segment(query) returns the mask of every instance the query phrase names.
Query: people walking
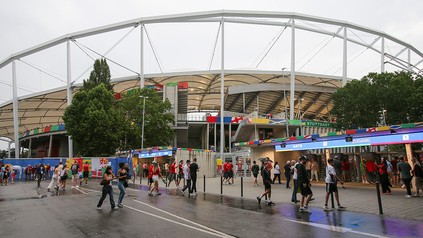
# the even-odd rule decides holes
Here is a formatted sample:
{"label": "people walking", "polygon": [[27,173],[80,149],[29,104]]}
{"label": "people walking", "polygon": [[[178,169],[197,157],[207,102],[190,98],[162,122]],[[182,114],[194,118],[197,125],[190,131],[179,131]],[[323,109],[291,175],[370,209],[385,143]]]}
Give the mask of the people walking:
{"label": "people walking", "polygon": [[[60,186],[63,190],[64,192],[65,190],[66,184],[68,177],[68,169],[66,164],[62,166],[64,167],[63,168],[60,173]],[[58,168],[60,168],[60,163],[59,166]]]}
{"label": "people walking", "polygon": [[313,194],[311,188],[310,189],[311,186],[305,166],[307,159],[305,156],[301,156],[299,160],[300,160],[297,168],[297,182],[301,192],[300,207],[299,211],[302,212],[310,212],[310,210],[308,210],[308,206],[309,202],[310,201]]}
{"label": "people walking", "polygon": [[414,179],[415,188],[416,192],[414,196],[414,197],[418,197],[421,196],[420,194],[420,190],[422,190],[422,195],[423,197],[423,191],[422,182],[423,172],[421,164],[418,158],[413,158],[412,161],[414,165],[412,172]]}
{"label": "people walking", "polygon": [[267,161],[264,162],[264,167],[262,171],[263,183],[265,189],[264,193],[259,196],[257,196],[257,200],[259,204],[261,203],[261,199],[264,197],[268,197],[266,199],[268,198],[267,203],[267,205],[272,206],[270,205],[275,205],[271,200],[271,184],[272,182],[270,172],[272,168],[271,163],[270,163]]}
{"label": "people walking", "polygon": [[317,162],[317,159],[313,159],[312,163],[311,164],[311,169],[312,173],[311,180],[312,181],[315,179],[318,183],[319,179],[318,174],[319,170],[319,166]]}
{"label": "people walking", "polygon": [[49,193],[51,189],[55,183],[57,184],[53,187],[56,188],[57,188],[59,184],[60,177],[59,168],[58,170],[59,165],[56,165],[54,168],[51,181],[49,185],[48,186],[47,190]]}
{"label": "people walking", "polygon": [[291,175],[292,177],[291,172],[291,161],[288,160],[286,165],[284,167],[284,173],[286,180],[286,189],[291,189],[290,185]]}
{"label": "people walking", "polygon": [[188,197],[190,197],[191,191],[191,185],[190,168],[190,160],[187,160],[185,166],[184,164],[183,170],[184,178],[186,182],[186,185],[182,188],[181,192],[184,197],[185,195],[185,191],[187,188],[189,192]]}
{"label": "people walking", "polygon": [[41,184],[40,184],[43,177],[45,173],[45,169],[44,165],[40,163],[38,167],[37,168],[36,172],[37,178],[37,187],[40,188],[41,188]]}
{"label": "people walking", "polygon": [[295,203],[299,202],[298,198],[297,200],[298,186],[299,186],[298,181],[298,171],[299,161],[297,161],[293,166],[291,172],[293,179],[293,189],[292,194],[291,201]]}
{"label": "people walking", "polygon": [[251,169],[252,175],[253,173],[254,181],[254,186],[258,186],[258,184],[257,179],[260,168],[259,167],[256,163],[256,161],[253,161],[253,165]]}
{"label": "people walking", "polygon": [[122,208],[123,207],[122,202],[126,191],[125,190],[127,186],[128,188],[127,179],[127,175],[128,173],[125,166],[125,163],[121,162],[119,164],[118,179],[118,187],[120,191],[118,199],[118,204],[116,205],[120,208]]}
{"label": "people walking", "polygon": [[184,188],[185,184],[184,172],[183,167],[183,160],[180,160],[178,166],[178,176],[177,180],[178,188],[180,188],[181,186],[181,182],[183,179],[183,184],[182,188],[183,186]]}
{"label": "people walking", "polygon": [[84,180],[85,181],[85,185],[87,185],[88,180],[89,176],[89,172],[90,168],[89,162],[86,162],[83,166],[83,179],[80,184],[81,186]]}
{"label": "people walking", "polygon": [[175,186],[178,187],[178,183],[176,175],[176,161],[177,160],[173,159],[170,166],[169,170],[168,181],[166,185],[167,190],[169,188],[172,181],[176,182],[175,183]]}
{"label": "people walking", "polygon": [[328,202],[329,196],[331,193],[335,193],[335,197],[337,204],[338,209],[343,209],[347,208],[345,207],[340,204],[338,191],[337,186],[337,181],[340,181],[341,184],[343,184],[343,181],[339,179],[333,166],[334,160],[330,158],[329,160],[328,158],[328,164],[326,168],[326,180],[325,178],[326,186],[326,192],[324,210],[328,211],[332,210],[328,207]]}
{"label": "people walking", "polygon": [[153,161],[152,164],[153,164],[152,175],[153,185],[151,189],[149,191],[148,195],[152,196],[153,195],[153,191],[156,190],[156,194],[158,195],[162,195],[161,194],[159,190],[159,184],[158,186],[159,177],[162,178],[162,177],[159,165],[158,164],[156,161]]}
{"label": "people walking", "polygon": [[388,170],[387,158],[385,157],[384,156],[381,160],[381,162],[378,166],[379,168],[380,182],[382,186],[382,190],[383,194],[387,195],[391,194],[390,183],[389,179]]}
{"label": "people walking", "polygon": [[274,183],[277,177],[278,180],[278,183],[281,184],[280,173],[280,168],[278,163],[276,160],[274,167],[274,177],[272,181],[272,183]]}
{"label": "people walking", "polygon": [[199,167],[197,163],[197,158],[194,158],[192,163],[190,164],[190,168],[191,186],[191,192],[193,197],[197,196],[197,190],[196,186],[197,176],[197,172],[199,171]]}
{"label": "people walking", "polygon": [[115,205],[114,198],[113,189],[111,185],[111,181],[116,178],[112,171],[112,167],[110,166],[109,165],[106,169],[103,179],[104,183],[102,189],[102,195],[97,205],[97,209],[100,210],[104,200],[108,194],[109,196],[111,208],[112,210],[116,210],[118,209]]}
{"label": "people walking", "polygon": [[397,170],[398,170],[400,174],[400,178],[401,178],[405,186],[407,191],[406,198],[410,198],[411,196],[411,171],[412,169],[409,163],[405,162],[403,157],[400,157],[399,160],[400,161],[397,165]]}
{"label": "people walking", "polygon": [[75,160],[71,167],[72,180],[71,183],[71,188],[78,188],[79,186],[78,179],[79,181],[79,165],[77,160]]}

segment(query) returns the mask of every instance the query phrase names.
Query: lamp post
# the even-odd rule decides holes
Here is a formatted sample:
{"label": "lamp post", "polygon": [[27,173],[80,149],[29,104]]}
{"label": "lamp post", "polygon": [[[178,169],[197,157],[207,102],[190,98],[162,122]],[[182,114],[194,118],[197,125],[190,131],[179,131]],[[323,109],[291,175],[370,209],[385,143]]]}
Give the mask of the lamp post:
{"label": "lamp post", "polygon": [[149,97],[145,96],[142,96],[141,94],[140,98],[143,98],[143,104],[142,119],[142,128],[141,143],[141,149],[143,149],[144,139],[144,125],[145,109],[145,99]]}

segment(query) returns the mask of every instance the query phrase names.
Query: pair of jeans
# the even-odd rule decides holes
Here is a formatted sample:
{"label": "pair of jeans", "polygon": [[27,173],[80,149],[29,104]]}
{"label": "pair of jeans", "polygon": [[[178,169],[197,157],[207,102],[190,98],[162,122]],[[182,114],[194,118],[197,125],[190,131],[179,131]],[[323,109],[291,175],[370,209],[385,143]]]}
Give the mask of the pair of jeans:
{"label": "pair of jeans", "polygon": [[113,193],[113,189],[111,185],[104,185],[102,189],[102,196],[99,201],[97,207],[101,207],[105,198],[106,198],[107,194],[109,194],[109,197],[112,210],[115,206],[114,198]]}
{"label": "pair of jeans", "polygon": [[122,201],[124,197],[125,193],[125,189],[124,185],[125,181],[119,181],[118,183],[118,187],[120,191],[118,199],[118,204],[122,204]]}
{"label": "pair of jeans", "polygon": [[297,200],[298,185],[298,181],[297,179],[293,179],[293,186],[294,184],[293,189],[291,201],[293,202],[296,202]]}
{"label": "pair of jeans", "polygon": [[197,178],[196,176],[192,176],[191,179],[191,189],[190,193],[193,193],[195,189],[195,192],[197,192],[196,185]]}
{"label": "pair of jeans", "polygon": [[188,187],[189,191],[189,194],[191,194],[191,179],[187,179],[186,182],[187,182],[185,186],[184,186],[182,190],[184,192]]}
{"label": "pair of jeans", "polygon": [[388,174],[381,174],[380,176],[380,180],[382,187],[382,192],[385,193],[391,193],[391,191],[389,187],[390,184]]}
{"label": "pair of jeans", "polygon": [[406,187],[407,191],[407,195],[410,195],[411,197],[411,178],[402,178],[402,180],[404,183]]}
{"label": "pair of jeans", "polygon": [[288,174],[285,174],[286,180],[286,188],[290,188],[289,184],[291,179],[291,175],[290,174],[286,175]]}

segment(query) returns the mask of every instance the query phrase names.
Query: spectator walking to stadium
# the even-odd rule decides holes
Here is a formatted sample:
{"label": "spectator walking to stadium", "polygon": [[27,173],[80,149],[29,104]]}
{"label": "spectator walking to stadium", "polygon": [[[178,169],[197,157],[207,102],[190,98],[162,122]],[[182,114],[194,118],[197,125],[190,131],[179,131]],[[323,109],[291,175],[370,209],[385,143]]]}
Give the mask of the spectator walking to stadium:
{"label": "spectator walking to stadium", "polygon": [[258,186],[258,184],[257,179],[260,168],[259,167],[256,163],[256,161],[253,161],[253,165],[251,169],[252,175],[253,173],[254,181],[254,186]]}
{"label": "spectator walking to stadium", "polygon": [[311,188],[310,180],[309,180],[305,166],[307,159],[304,155],[299,158],[300,161],[297,168],[297,181],[300,188],[301,194],[302,196],[300,202],[300,207],[299,211],[302,212],[310,212],[308,209],[308,205],[311,198],[313,194]]}
{"label": "spectator walking to stadium", "polygon": [[172,159],[172,161],[170,165],[168,179],[168,181],[166,185],[166,187],[168,190],[172,181],[176,182],[175,183],[175,186],[178,187],[178,184],[176,176],[176,160],[174,159]]}
{"label": "spectator walking to stadium", "polygon": [[89,172],[90,168],[89,162],[86,162],[83,166],[83,179],[80,184],[81,186],[84,180],[85,181],[85,185],[87,185],[88,180],[89,176]]}
{"label": "spectator walking to stadium", "polygon": [[28,164],[28,165],[25,169],[24,171],[25,175],[26,182],[28,183],[31,178],[31,174],[32,168],[30,164]]}
{"label": "spectator walking to stadium", "polygon": [[126,191],[125,190],[127,186],[128,188],[127,177],[128,173],[126,169],[125,163],[121,162],[119,164],[119,171],[117,172],[118,176],[118,187],[120,191],[118,199],[118,204],[116,205],[120,208],[122,208],[123,207],[122,202]]}
{"label": "spectator walking to stadium", "polygon": [[43,164],[41,162],[37,168],[36,172],[37,178],[37,187],[40,188],[41,188],[41,185],[40,184],[43,177],[45,173],[45,168]]}
{"label": "spectator walking to stadium", "polygon": [[[259,204],[261,203],[261,199],[264,197],[266,197],[267,203],[267,205],[272,206],[270,205],[275,205],[271,200],[271,185],[272,181],[271,176],[271,170],[272,168],[271,163],[267,162],[269,161],[264,161],[264,167],[262,170],[262,175],[265,192],[261,195],[256,197]],[[267,199],[268,197],[268,201]]]}
{"label": "spectator walking to stadium", "polygon": [[[423,172],[421,164],[418,158],[413,158],[412,161],[414,165],[414,167],[412,171],[413,176],[415,180],[414,181],[416,193],[415,193],[414,197],[418,197],[422,195],[420,195],[420,189],[423,192],[422,182]],[[423,196],[423,193],[422,194]]]}
{"label": "spectator walking to stadium", "polygon": [[272,181],[273,184],[275,181],[277,177],[278,179],[278,183],[281,184],[280,173],[280,168],[278,163],[276,160],[274,167],[274,177]]}
{"label": "spectator walking to stadium", "polygon": [[155,161],[152,162],[153,166],[152,173],[153,186],[149,191],[148,195],[152,196],[153,195],[153,191],[156,190],[156,195],[161,195],[160,191],[159,190],[159,184],[158,186],[159,177],[162,178],[161,172],[158,163]]}
{"label": "spectator walking to stadium", "polygon": [[53,175],[52,173],[52,178],[50,184],[48,186],[47,190],[49,193],[52,187],[53,187],[54,183],[56,183],[56,186],[55,184],[54,188],[58,188],[59,182],[60,173],[58,168],[59,166],[60,165],[56,165],[54,168]]}
{"label": "spectator walking to stadium", "polygon": [[190,168],[190,160],[187,160],[185,166],[184,164],[183,170],[184,178],[186,182],[186,185],[182,188],[181,192],[184,197],[185,195],[185,191],[187,188],[189,192],[188,197],[190,197],[191,193],[191,185]]}
{"label": "spectator walking to stadium", "polygon": [[284,167],[284,173],[286,180],[286,189],[291,189],[290,185],[291,175],[291,161],[288,160],[286,165]]}
{"label": "spectator walking to stadium", "polygon": [[383,194],[388,195],[392,194],[391,193],[390,184],[388,173],[388,167],[387,158],[385,157],[384,156],[381,160],[381,162],[378,166],[379,168],[380,182],[382,186],[382,190]]}
{"label": "spectator walking to stadium", "polygon": [[100,210],[104,200],[106,198],[107,194],[109,195],[110,203],[112,211],[118,209],[115,205],[114,198],[113,189],[111,185],[111,181],[116,178],[112,171],[112,167],[110,166],[109,165],[106,169],[104,176],[103,174],[103,179],[104,183],[102,189],[102,195],[97,205],[97,209]]}
{"label": "spectator walking to stadium", "polygon": [[191,186],[191,192],[193,197],[197,196],[197,190],[196,186],[197,176],[197,172],[199,171],[199,167],[197,163],[197,158],[194,158],[193,161],[194,162],[190,164],[190,168]]}
{"label": "spectator walking to stadium", "polygon": [[78,179],[79,181],[79,166],[78,161],[75,160],[73,165],[71,167],[72,180],[71,183],[71,188],[78,188],[79,186]]}
{"label": "spectator walking to stadium", "polygon": [[293,189],[292,194],[291,201],[295,203],[299,202],[299,200],[297,198],[298,189],[299,185],[298,180],[298,171],[299,161],[296,162],[294,161],[295,162],[291,170],[291,172],[293,179]]}
{"label": "spectator walking to stadium", "polygon": [[404,157],[400,157],[399,160],[400,161],[397,165],[397,170],[398,170],[400,174],[400,178],[401,178],[405,186],[407,191],[406,198],[410,198],[411,196],[411,171],[412,169],[409,163],[405,162],[404,161]]}
{"label": "spectator walking to stadium", "polygon": [[184,187],[186,182],[185,179],[183,167],[183,160],[180,160],[178,166],[178,178],[177,185],[178,183],[178,188],[181,188],[181,181],[183,180],[183,185],[182,187]]}
{"label": "spectator walking to stadium", "polygon": [[319,170],[319,166],[317,162],[317,159],[313,159],[311,166],[312,173],[311,180],[312,182],[314,178],[318,183],[319,179],[318,174]]}
{"label": "spectator walking to stadium", "polygon": [[[68,169],[66,164],[62,166],[64,167],[63,168],[60,173],[60,186],[63,190],[64,192],[65,190],[66,184],[68,177]],[[60,164],[59,167],[57,168],[60,168]]]}
{"label": "spectator walking to stadium", "polygon": [[333,166],[333,159],[329,158],[331,159],[328,159],[328,164],[326,168],[326,180],[325,178],[326,186],[326,193],[324,209],[326,211],[328,211],[333,210],[328,207],[328,202],[329,196],[331,193],[335,193],[335,197],[337,204],[338,209],[343,209],[347,208],[345,207],[340,204],[338,191],[337,186],[337,181],[340,181],[341,184],[343,184],[343,181],[339,179]]}

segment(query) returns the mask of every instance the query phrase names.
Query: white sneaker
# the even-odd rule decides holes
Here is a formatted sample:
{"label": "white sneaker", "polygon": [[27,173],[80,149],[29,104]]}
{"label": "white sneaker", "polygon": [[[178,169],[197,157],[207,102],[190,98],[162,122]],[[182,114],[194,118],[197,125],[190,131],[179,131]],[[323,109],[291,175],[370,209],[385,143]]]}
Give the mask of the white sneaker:
{"label": "white sneaker", "polygon": [[71,186],[71,188],[76,188],[73,186]]}
{"label": "white sneaker", "polygon": [[97,210],[101,210],[102,208],[101,207],[97,207]]}
{"label": "white sneaker", "polygon": [[332,211],[332,209],[327,206],[325,206],[323,207],[324,211]]}
{"label": "white sneaker", "polygon": [[411,198],[411,195],[405,195],[406,198]]}
{"label": "white sneaker", "polygon": [[78,184],[77,186],[76,184],[76,188],[79,188]]}

